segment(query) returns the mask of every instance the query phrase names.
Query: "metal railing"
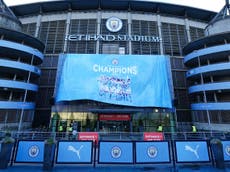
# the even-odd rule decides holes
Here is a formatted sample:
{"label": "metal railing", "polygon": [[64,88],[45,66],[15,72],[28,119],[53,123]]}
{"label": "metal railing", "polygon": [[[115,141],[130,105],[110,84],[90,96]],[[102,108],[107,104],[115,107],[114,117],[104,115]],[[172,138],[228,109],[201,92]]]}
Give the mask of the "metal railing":
{"label": "metal railing", "polygon": [[[213,138],[226,139],[230,139],[230,133],[224,132],[194,132],[196,133],[190,132],[173,132],[175,133],[167,132],[162,132],[164,140],[209,140]],[[48,132],[25,131],[21,132],[11,132],[11,136],[16,139],[25,140],[44,140],[51,137],[55,138],[57,140],[68,140],[72,139],[72,133],[66,132]],[[99,136],[99,140],[103,140],[126,141],[140,141],[144,140],[144,136],[143,138],[144,133],[142,132],[115,132],[117,133],[109,132],[97,132]],[[0,138],[4,137],[6,132],[1,130],[0,134]]]}

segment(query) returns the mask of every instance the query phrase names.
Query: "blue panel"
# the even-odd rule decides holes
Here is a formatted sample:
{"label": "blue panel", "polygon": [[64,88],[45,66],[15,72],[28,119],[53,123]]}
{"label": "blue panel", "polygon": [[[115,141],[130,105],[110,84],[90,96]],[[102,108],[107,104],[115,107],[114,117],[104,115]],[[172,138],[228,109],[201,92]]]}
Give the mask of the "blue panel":
{"label": "blue panel", "polygon": [[0,101],[0,109],[35,109],[35,103],[27,102],[14,102],[4,101]]}
{"label": "blue panel", "polygon": [[131,142],[99,142],[99,163],[133,163],[133,143]]}
{"label": "blue panel", "polygon": [[200,67],[194,68],[188,71],[186,75],[187,77],[191,77],[195,75],[197,75],[201,73],[214,72],[212,73],[225,70],[230,70],[230,63],[222,63],[220,64],[214,64]]}
{"label": "blue panel", "polygon": [[[211,47],[196,51],[193,52],[184,57],[184,61],[185,63],[193,59],[193,58],[197,58],[199,56],[202,56],[210,54],[222,52],[226,51],[230,51],[230,44],[226,44],[222,45],[216,46]],[[203,57],[199,57],[201,58]]]}
{"label": "blue panel", "polygon": [[12,42],[3,40],[0,40],[0,46],[3,47],[14,49],[19,51],[29,53],[27,54],[32,54],[37,57],[41,59],[42,61],[44,56],[39,50],[38,50],[25,45],[24,45],[17,43]]}
{"label": "blue panel", "polygon": [[223,82],[219,83],[213,83],[207,84],[197,85],[189,87],[189,93],[199,92],[204,91],[219,90],[221,90],[230,89],[230,82]]}
{"label": "blue panel", "polygon": [[65,57],[61,75],[57,91],[56,101],[68,101],[85,99],[98,101],[108,103],[124,105],[144,107],[155,106],[157,107],[172,108],[168,74],[167,73],[167,57],[158,55],[154,56],[140,55],[106,55],[98,54],[94,55],[86,54],[81,55],[77,54],[67,54]]}
{"label": "blue panel", "polygon": [[177,141],[175,142],[176,146],[176,152],[177,162],[182,162],[180,163],[187,162],[199,162],[197,163],[205,162],[209,162],[210,160],[207,143],[206,141]]}
{"label": "blue panel", "polygon": [[41,71],[38,67],[23,63],[19,62],[12,61],[8,60],[1,60],[0,58],[0,67],[6,67],[16,69],[28,71],[32,72],[38,75],[42,74],[41,73]]}
{"label": "blue panel", "polygon": [[230,103],[228,102],[225,102],[221,103],[201,103],[191,104],[191,109],[194,110],[230,110]]}
{"label": "blue panel", "polygon": [[170,161],[169,147],[168,142],[136,142],[136,163],[169,163]]}
{"label": "blue panel", "polygon": [[44,141],[19,141],[16,157],[15,162],[26,162],[41,163],[43,162],[44,152]]}
{"label": "blue panel", "polygon": [[1,80],[0,78],[0,87],[13,88],[17,89],[21,89],[25,90],[25,89],[33,91],[37,91],[38,90],[38,86],[37,85],[23,82],[16,81],[6,80]]}
{"label": "blue panel", "polygon": [[230,161],[230,141],[221,141],[223,145],[224,160],[225,161]]}
{"label": "blue panel", "polygon": [[92,163],[92,148],[93,142],[64,142],[60,141],[59,143],[58,150],[57,159],[57,163]]}

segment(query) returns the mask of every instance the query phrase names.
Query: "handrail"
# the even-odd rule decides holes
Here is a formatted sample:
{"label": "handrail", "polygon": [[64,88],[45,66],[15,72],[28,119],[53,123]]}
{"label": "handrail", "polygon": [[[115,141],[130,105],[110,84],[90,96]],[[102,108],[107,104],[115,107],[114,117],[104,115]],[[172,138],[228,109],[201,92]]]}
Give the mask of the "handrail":
{"label": "handrail", "polygon": [[[173,132],[175,133],[169,132],[163,132],[164,140],[209,140],[213,138],[226,139],[230,139],[230,133],[226,132],[209,132],[203,131],[205,132]],[[20,132],[11,132],[12,137],[16,139],[25,140],[44,140],[48,138],[53,137],[57,140],[68,140],[72,137],[72,133],[66,132],[49,132],[29,131],[22,131]],[[145,133],[141,132],[97,132],[99,136],[99,140],[116,140],[121,141],[119,140],[128,141],[140,141],[144,140],[143,134]],[[3,138],[6,132],[7,131],[1,131],[0,133],[0,137]]]}

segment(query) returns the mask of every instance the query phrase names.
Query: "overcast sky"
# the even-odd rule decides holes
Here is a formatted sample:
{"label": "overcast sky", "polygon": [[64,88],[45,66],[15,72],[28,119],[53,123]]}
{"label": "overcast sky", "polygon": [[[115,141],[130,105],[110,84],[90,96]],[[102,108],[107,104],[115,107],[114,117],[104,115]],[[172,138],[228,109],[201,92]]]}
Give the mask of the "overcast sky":
{"label": "overcast sky", "polygon": [[[142,0],[145,1],[150,1],[161,2],[177,4],[182,5],[194,7],[204,9],[211,11],[219,12],[221,10],[225,3],[225,0]],[[4,0],[5,3],[9,6],[22,4],[38,2],[45,1],[51,1],[49,0]]]}

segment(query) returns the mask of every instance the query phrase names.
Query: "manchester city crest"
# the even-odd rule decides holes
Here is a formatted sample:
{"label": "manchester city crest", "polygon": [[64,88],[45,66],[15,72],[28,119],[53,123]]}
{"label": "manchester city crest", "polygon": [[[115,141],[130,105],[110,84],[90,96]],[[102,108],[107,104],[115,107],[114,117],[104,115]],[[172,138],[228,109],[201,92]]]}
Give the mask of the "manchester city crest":
{"label": "manchester city crest", "polygon": [[106,27],[109,31],[114,32],[119,32],[117,31],[121,30],[122,26],[123,26],[122,22],[119,18],[115,17],[109,17],[111,18],[107,19],[106,23]]}
{"label": "manchester city crest", "polygon": [[38,156],[39,152],[39,147],[35,145],[33,147],[32,145],[29,149],[29,153],[28,151],[30,157],[34,158],[34,157]]}
{"label": "manchester city crest", "polygon": [[230,145],[228,145],[225,147],[225,151],[228,156],[230,156]]}
{"label": "manchester city crest", "polygon": [[152,146],[151,146],[147,149],[147,153],[150,158],[155,158],[156,157],[158,152],[156,147]]}
{"label": "manchester city crest", "polygon": [[111,153],[112,157],[116,159],[120,157],[122,152],[120,147],[116,146],[112,148]]}

